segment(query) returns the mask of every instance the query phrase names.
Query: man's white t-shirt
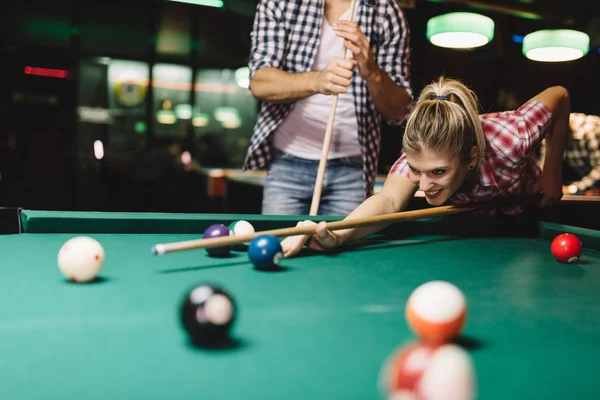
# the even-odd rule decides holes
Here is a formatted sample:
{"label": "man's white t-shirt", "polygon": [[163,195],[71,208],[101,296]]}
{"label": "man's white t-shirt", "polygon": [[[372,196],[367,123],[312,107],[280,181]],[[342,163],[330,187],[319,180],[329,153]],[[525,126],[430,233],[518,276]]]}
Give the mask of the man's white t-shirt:
{"label": "man's white t-shirt", "polygon": [[[274,140],[273,144],[277,149],[301,158],[320,160],[320,158],[333,98],[332,96],[317,94],[296,102],[288,116],[274,132]],[[328,159],[361,155],[361,148],[358,141],[358,126],[355,113],[354,99],[349,86],[348,91],[339,95],[334,118],[330,148],[328,154]],[[337,36],[326,18],[323,18],[321,41],[312,71],[322,71],[332,59],[340,57],[344,40]],[[339,18],[348,19],[349,9]],[[351,53],[347,51],[346,58],[350,57]]]}

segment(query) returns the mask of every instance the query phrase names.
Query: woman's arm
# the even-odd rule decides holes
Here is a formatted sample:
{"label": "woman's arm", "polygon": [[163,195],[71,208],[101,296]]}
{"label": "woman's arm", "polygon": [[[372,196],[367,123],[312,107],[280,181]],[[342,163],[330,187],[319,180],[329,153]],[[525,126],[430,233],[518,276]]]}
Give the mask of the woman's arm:
{"label": "woman's arm", "polygon": [[[399,174],[391,174],[387,178],[381,191],[367,199],[344,219],[347,220],[362,218],[391,213],[403,211],[408,205],[413,198],[417,188],[408,178]],[[341,244],[359,240],[381,230],[391,224],[387,223],[386,224],[342,230],[333,232],[337,238],[338,245]]]}
{"label": "woman's arm", "polygon": [[562,161],[568,137],[570,108],[570,100],[568,91],[564,87],[556,86],[547,89],[530,100],[536,100],[544,104],[552,112],[552,121],[550,127],[550,132],[546,137],[546,144],[544,161],[542,169],[542,174],[536,185],[535,190],[543,192],[543,198],[540,205],[542,207],[556,203],[562,196]]}
{"label": "woman's arm", "polygon": [[[348,220],[367,217],[402,211],[407,207],[416,192],[417,188],[409,179],[399,174],[389,174],[381,191],[367,199],[344,219]],[[309,245],[312,249],[324,250],[338,246],[342,244],[358,240],[385,228],[389,223],[373,226],[355,228],[333,231],[325,230],[326,223],[322,222],[317,225],[317,232],[312,235],[312,239]],[[285,257],[291,257],[298,253],[311,236],[306,234],[287,238],[281,242]],[[298,222],[298,226],[316,225],[311,221]]]}

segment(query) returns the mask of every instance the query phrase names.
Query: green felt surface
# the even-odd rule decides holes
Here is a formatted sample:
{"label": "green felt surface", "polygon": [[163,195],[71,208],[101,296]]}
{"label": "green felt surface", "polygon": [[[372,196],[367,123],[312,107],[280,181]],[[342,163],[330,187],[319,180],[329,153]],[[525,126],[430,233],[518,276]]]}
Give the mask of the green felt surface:
{"label": "green felt surface", "polygon": [[[156,244],[198,237],[187,233],[89,234],[102,242],[108,256],[99,282],[86,285],[69,284],[61,277],[56,264],[57,251],[72,233],[30,233],[0,236],[2,273],[1,287],[0,352],[4,361],[0,364],[0,398],[7,399],[270,399],[379,399],[377,379],[381,365],[393,349],[415,338],[404,320],[404,305],[412,290],[425,281],[441,279],[455,283],[464,291],[470,308],[463,339],[476,367],[479,399],[596,399],[598,391],[597,372],[600,367],[600,256],[597,248],[586,248],[580,264],[559,264],[550,256],[548,237],[469,236],[467,231],[459,237],[445,233],[450,220],[442,220],[428,224],[428,233],[378,237],[336,254],[308,254],[284,260],[282,272],[260,272],[253,270],[244,252],[236,252],[228,259],[210,259],[202,249],[153,257],[150,250]],[[206,281],[219,283],[231,291],[240,309],[233,332],[238,344],[229,349],[201,350],[188,344],[176,313],[182,297],[193,284]],[[568,230],[589,238],[598,233],[544,224],[542,232]],[[265,225],[277,224],[278,218],[262,218]],[[236,216],[218,216],[220,220],[231,220]],[[91,232],[95,223],[87,219]],[[209,224],[210,218],[196,218]]]}

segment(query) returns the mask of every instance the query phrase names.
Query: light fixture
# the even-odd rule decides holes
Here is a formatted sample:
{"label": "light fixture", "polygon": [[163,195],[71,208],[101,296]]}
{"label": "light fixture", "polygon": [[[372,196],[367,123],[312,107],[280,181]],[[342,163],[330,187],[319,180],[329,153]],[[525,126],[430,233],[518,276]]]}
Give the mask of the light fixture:
{"label": "light fixture", "polygon": [[97,139],[94,143],[94,154],[96,159],[100,160],[104,158],[104,147],[102,141],[98,140]]}
{"label": "light fixture", "polygon": [[222,0],[169,0],[171,1],[190,4],[195,5],[204,6],[208,7],[223,8],[224,4]]}
{"label": "light fixture", "polygon": [[175,113],[171,110],[158,110],[156,114],[157,121],[162,124],[175,124],[177,121],[177,117]]}
{"label": "light fixture", "polygon": [[193,126],[198,127],[203,127],[207,126],[210,120],[210,116],[204,113],[195,113],[193,117],[192,122]]}
{"label": "light fixture", "polygon": [[192,118],[192,106],[188,104],[180,104],[176,106],[175,107],[175,112],[178,119],[184,120],[188,120]]}
{"label": "light fixture", "polygon": [[426,31],[426,36],[431,43],[437,46],[449,48],[463,49],[480,47],[487,44],[493,39],[495,26],[494,21],[490,18],[479,14],[466,12],[455,12],[433,17],[428,21]]}
{"label": "light fixture", "polygon": [[242,68],[238,68],[235,72],[235,79],[238,86],[245,89],[249,88],[250,78],[249,80],[250,75],[250,71],[248,67],[240,67]]}
{"label": "light fixture", "polygon": [[139,121],[135,123],[134,127],[134,131],[139,134],[145,134],[147,130],[146,123],[142,121]]}
{"label": "light fixture", "polygon": [[214,112],[215,119],[219,121],[224,128],[229,129],[235,129],[241,126],[241,119],[239,115],[238,109],[234,107],[218,107]]}
{"label": "light fixture", "polygon": [[554,62],[561,62],[574,60],[582,57],[588,53],[590,40],[588,35],[582,32],[566,29],[558,29],[556,30],[540,30],[529,34],[524,37],[522,49],[524,55],[528,58],[535,61]]}

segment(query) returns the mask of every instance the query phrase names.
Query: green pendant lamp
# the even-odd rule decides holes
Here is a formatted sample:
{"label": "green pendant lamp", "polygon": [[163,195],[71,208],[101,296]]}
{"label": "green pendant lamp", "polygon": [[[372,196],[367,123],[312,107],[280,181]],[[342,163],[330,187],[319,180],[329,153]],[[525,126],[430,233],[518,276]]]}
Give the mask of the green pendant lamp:
{"label": "green pendant lamp", "polygon": [[579,31],[564,29],[556,30],[540,30],[529,34],[524,37],[522,50],[524,55],[528,58],[535,61],[552,62],[561,62],[574,60],[582,57],[588,53],[590,40],[587,34]]}
{"label": "green pendant lamp", "polygon": [[427,24],[426,33],[428,40],[434,45],[447,48],[466,49],[479,47],[487,44],[493,39],[495,26],[494,21],[490,18],[479,14],[466,12],[455,12],[434,17],[429,20]]}
{"label": "green pendant lamp", "polygon": [[223,8],[224,4],[222,0],[171,0],[169,1],[184,3],[195,5],[204,6],[208,7]]}

